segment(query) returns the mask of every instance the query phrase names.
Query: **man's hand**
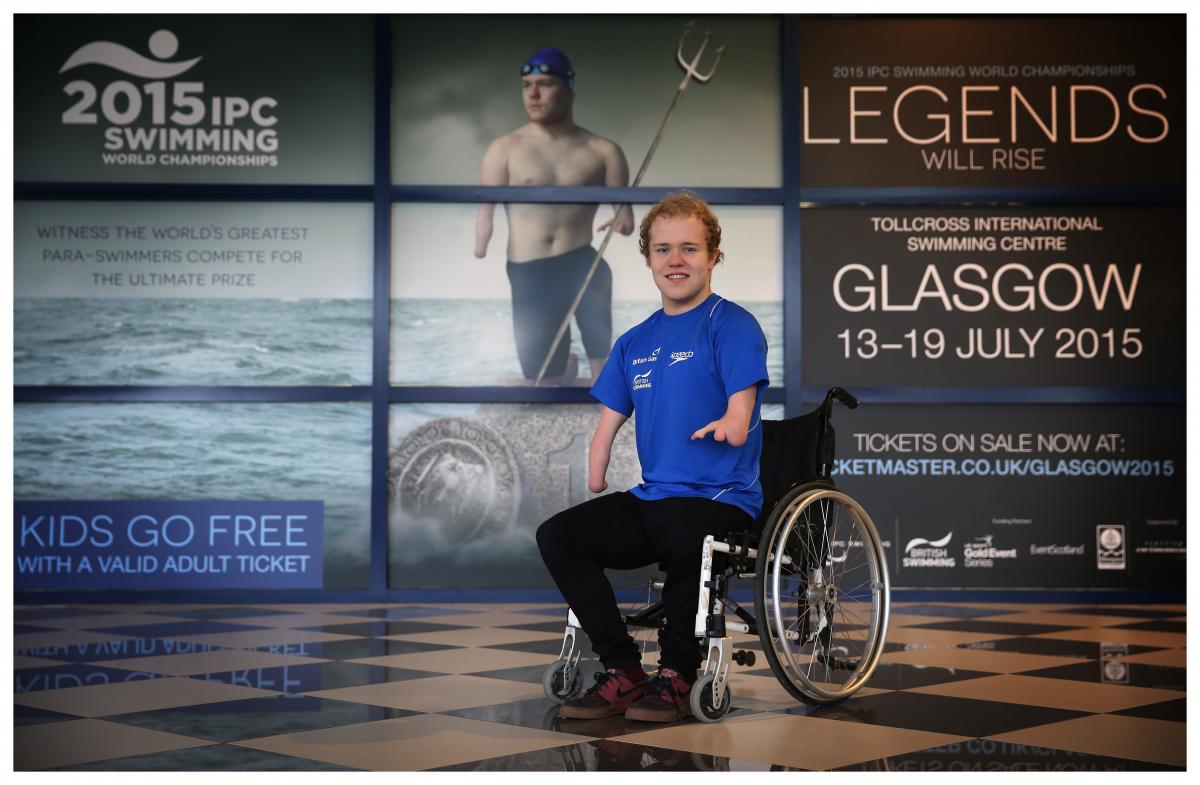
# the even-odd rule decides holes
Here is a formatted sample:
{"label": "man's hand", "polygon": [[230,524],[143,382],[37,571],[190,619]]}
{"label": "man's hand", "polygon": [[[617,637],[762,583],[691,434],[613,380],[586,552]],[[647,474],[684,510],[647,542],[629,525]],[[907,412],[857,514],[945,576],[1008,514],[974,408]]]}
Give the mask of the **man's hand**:
{"label": "man's hand", "polygon": [[757,385],[752,385],[729,396],[727,410],[720,419],[711,422],[691,435],[691,440],[702,439],[709,433],[713,433],[715,441],[726,442],[735,447],[741,447],[747,440],[751,418],[757,395]]}
{"label": "man's hand", "polygon": [[730,430],[722,418],[711,422],[691,435],[692,440],[699,439],[703,439],[707,434],[712,433],[715,441],[722,442],[728,441],[732,446],[741,446],[745,441],[744,435],[738,440],[736,436],[731,436]]}
{"label": "man's hand", "polygon": [[602,477],[597,481],[589,478],[588,487],[590,492],[598,494],[604,492],[608,487],[605,479]]}
{"label": "man's hand", "polygon": [[600,232],[605,230],[615,223],[615,231],[626,236],[630,235],[633,231],[634,225],[632,209],[628,205],[624,205],[619,207],[614,217],[598,226],[595,232]]}

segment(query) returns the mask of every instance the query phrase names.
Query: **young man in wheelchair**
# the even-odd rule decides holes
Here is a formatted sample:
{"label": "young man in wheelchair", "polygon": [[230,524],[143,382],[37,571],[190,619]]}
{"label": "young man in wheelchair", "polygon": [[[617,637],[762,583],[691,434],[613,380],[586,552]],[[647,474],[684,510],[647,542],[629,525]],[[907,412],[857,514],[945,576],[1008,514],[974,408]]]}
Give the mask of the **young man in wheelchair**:
{"label": "young man in wheelchair", "polygon": [[[672,721],[691,714],[688,694],[703,656],[694,631],[703,538],[751,527],[764,502],[758,475],[761,444],[760,403],[767,384],[766,339],[752,314],[712,292],[712,269],[723,260],[720,225],[706,203],[687,192],[670,195],[650,210],[640,225],[639,247],[661,296],[662,309],[620,337],[590,392],[603,406],[589,452],[589,489],[595,494],[607,490],[605,476],[615,434],[636,410],[636,441],[643,482],[631,490],[604,495],[559,513],[540,526],[536,538],[548,570],[588,636],[605,670],[583,696],[564,703],[559,716],[566,718],[597,718],[620,714],[644,721]],[[667,573],[662,592],[666,622],[659,634],[660,670],[649,680],[642,667],[640,651],[624,625],[605,569],[634,569],[656,563]]]}

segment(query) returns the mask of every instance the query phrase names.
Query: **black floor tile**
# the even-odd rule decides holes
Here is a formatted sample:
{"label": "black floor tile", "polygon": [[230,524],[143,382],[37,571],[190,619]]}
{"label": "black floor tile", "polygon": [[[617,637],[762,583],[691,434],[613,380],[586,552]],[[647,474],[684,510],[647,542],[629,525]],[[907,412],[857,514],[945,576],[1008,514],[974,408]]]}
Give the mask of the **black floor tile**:
{"label": "black floor tile", "polygon": [[504,628],[549,632],[564,632],[566,628],[566,616],[564,614],[562,619],[549,621],[503,625]]}
{"label": "black floor tile", "polygon": [[49,646],[18,648],[15,653],[28,656],[34,656],[71,662],[97,662],[128,658],[218,651],[227,648],[207,643],[183,642],[153,638],[123,639],[85,644],[60,644]]}
{"label": "black floor tile", "polygon": [[183,610],[171,610],[169,615],[177,617],[184,617],[205,620],[214,620],[259,617],[278,615],[288,615],[293,612],[273,609],[260,608],[252,606],[231,606],[227,607]]}
{"label": "black floor tile", "polygon": [[1083,606],[1079,607],[1056,610],[1055,613],[1075,613],[1100,616],[1125,617],[1135,618],[1152,619],[1166,618],[1182,616],[1184,612],[1176,610],[1163,610],[1159,609],[1098,606]]}
{"label": "black floor tile", "polygon": [[[1096,642],[1048,638],[1016,637],[986,641],[980,641],[968,644],[961,644],[960,648],[1079,658],[1077,659],[1099,660],[1107,656],[1113,656],[1114,650],[1111,644],[1104,644]],[[1117,653],[1132,654],[1155,650],[1155,647],[1139,646],[1120,644]]]}
{"label": "black floor tile", "polygon": [[14,672],[14,694],[86,686],[94,686],[166,677],[158,674],[79,663],[71,663],[61,665],[23,669]]}
{"label": "black floor tile", "polygon": [[118,627],[88,628],[95,632],[141,638],[158,638],[162,639],[204,634],[245,631],[255,629],[265,629],[260,625],[249,625],[210,620],[183,621]]}
{"label": "black floor tile", "polygon": [[883,652],[888,653],[926,649],[930,648],[934,648],[934,644],[885,642]]}
{"label": "black floor tile", "polygon": [[398,620],[431,616],[447,616],[471,614],[478,612],[466,609],[454,609],[423,607],[395,607],[391,608],[379,608],[348,611],[339,611],[337,615],[352,616],[361,616],[373,619]]}
{"label": "black floor tile", "polygon": [[[562,639],[549,639],[545,640],[492,645],[484,648],[491,648],[512,651],[532,653],[552,654],[556,655],[560,653],[562,646]],[[585,656],[591,653],[591,646],[585,635],[581,631],[576,634],[576,645],[583,651]]]}
{"label": "black floor tile", "polygon": [[[433,771],[486,771],[491,772],[514,771],[598,771],[697,772],[730,771],[731,761],[724,757],[671,749],[638,745],[610,739],[599,740],[443,767]],[[761,764],[738,765],[742,761],[732,761],[739,768],[768,768]]]}
{"label": "black floor tile", "polygon": [[359,638],[355,639],[276,645],[255,646],[254,650],[267,652],[336,660],[347,660],[389,655],[463,648],[447,644],[431,644],[408,641],[398,641],[379,638]]}
{"label": "black floor tile", "polygon": [[[525,683],[532,683],[541,684],[548,665],[534,665],[483,672],[471,673],[475,676],[503,679]],[[593,680],[592,675],[600,671],[602,667],[597,659],[581,659],[578,664],[584,683],[589,686]]]}
{"label": "black floor tile", "polygon": [[1094,755],[1083,753],[982,739],[970,740],[865,762],[835,769],[839,771],[954,772],[1092,772],[1181,770],[1174,767],[1134,760]]}
{"label": "black floor tile", "polygon": [[300,629],[346,635],[371,636],[402,635],[463,629],[459,626],[424,622],[400,620],[375,620],[342,624],[343,623],[304,627]]}
{"label": "black floor tile", "polygon": [[1155,620],[1153,621],[1136,622],[1126,624],[1112,625],[1112,627],[1119,629],[1124,629],[1176,633],[1186,634],[1186,622],[1176,621]]}
{"label": "black floor tile", "polygon": [[783,713],[942,733],[982,737],[1075,718],[1087,714],[1080,712],[909,692],[903,691],[851,698],[841,703],[819,707],[799,706],[787,709]]}
{"label": "black floor tile", "polygon": [[[698,722],[691,717],[674,723],[647,723],[628,720],[622,715],[592,720],[564,719],[559,717],[559,706],[543,698],[444,712],[445,714],[484,721],[600,738],[608,738],[682,724]],[[734,707],[726,717],[734,717],[743,712]]]}
{"label": "black floor tile", "polygon": [[83,718],[79,716],[14,704],[14,718],[13,723],[14,727],[70,720],[75,720]]}
{"label": "black floor tile", "polygon": [[901,690],[995,675],[990,673],[934,666],[918,666],[906,664],[880,662],[877,666],[866,686],[879,689]]}
{"label": "black floor tile", "polygon": [[44,619],[68,618],[92,616],[112,615],[112,612],[99,609],[83,607],[34,607],[27,606],[14,608],[13,615],[14,622],[34,621]]}
{"label": "black floor tile", "polygon": [[1186,691],[1186,669],[1173,667],[1126,662],[1115,659],[1106,661],[1093,661],[1023,672],[1019,675],[1074,680],[1102,684],[1114,684],[1182,691]]}
{"label": "black floor tile", "polygon": [[13,635],[17,635],[27,633],[52,631],[50,630],[59,629],[52,626],[39,626],[31,624],[26,624],[18,623],[14,625]]}
{"label": "black floor tile", "polygon": [[401,681],[432,676],[429,672],[337,661],[329,662],[191,675],[196,679],[293,694],[340,688]]}
{"label": "black floor tile", "polygon": [[55,771],[356,771],[349,768],[307,759],[224,744],[177,750],[145,755],[127,757],[53,769]]}
{"label": "black floor tile", "polygon": [[950,617],[962,619],[966,619],[1000,615],[1011,613],[1010,610],[982,608],[967,606],[935,604],[918,605],[898,607],[893,607],[892,612],[897,614],[926,615],[938,617]]}
{"label": "black floor tile", "polygon": [[1160,702],[1115,712],[1113,714],[1178,722],[1186,722],[1187,718],[1186,707],[1186,698]]}
{"label": "black floor tile", "polygon": [[417,712],[298,695],[277,696],[190,706],[106,717],[106,721],[118,722],[159,731],[218,741],[235,741],[410,716]]}
{"label": "black floor tile", "polygon": [[1057,632],[1075,628],[1064,625],[1049,625],[1012,622],[966,619],[908,626],[907,629],[914,630],[926,629],[1004,635],[1030,636],[1039,634]]}

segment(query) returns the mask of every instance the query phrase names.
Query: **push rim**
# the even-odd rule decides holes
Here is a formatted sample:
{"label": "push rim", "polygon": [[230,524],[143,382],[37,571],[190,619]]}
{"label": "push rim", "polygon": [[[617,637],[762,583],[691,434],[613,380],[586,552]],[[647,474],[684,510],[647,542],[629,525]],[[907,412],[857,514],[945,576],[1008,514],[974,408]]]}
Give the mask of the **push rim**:
{"label": "push rim", "polygon": [[764,589],[769,616],[771,646],[786,674],[807,696],[821,703],[847,698],[870,678],[881,654],[887,626],[890,587],[881,542],[867,514],[854,500],[837,490],[821,489],[799,495],[776,526],[769,550],[768,574]]}

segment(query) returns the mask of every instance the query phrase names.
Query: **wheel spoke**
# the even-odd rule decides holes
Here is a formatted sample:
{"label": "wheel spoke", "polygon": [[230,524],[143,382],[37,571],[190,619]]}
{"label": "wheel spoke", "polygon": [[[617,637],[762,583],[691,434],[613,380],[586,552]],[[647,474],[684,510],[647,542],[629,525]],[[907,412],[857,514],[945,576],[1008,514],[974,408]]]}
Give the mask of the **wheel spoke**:
{"label": "wheel spoke", "polygon": [[[761,558],[760,634],[773,671],[786,686],[820,703],[849,695],[871,675],[886,635],[887,575],[879,543],[869,519],[853,501],[836,490],[801,490],[779,515],[771,519]],[[820,597],[811,602],[807,593],[811,590]]]}

